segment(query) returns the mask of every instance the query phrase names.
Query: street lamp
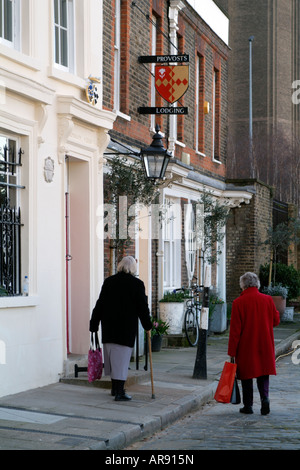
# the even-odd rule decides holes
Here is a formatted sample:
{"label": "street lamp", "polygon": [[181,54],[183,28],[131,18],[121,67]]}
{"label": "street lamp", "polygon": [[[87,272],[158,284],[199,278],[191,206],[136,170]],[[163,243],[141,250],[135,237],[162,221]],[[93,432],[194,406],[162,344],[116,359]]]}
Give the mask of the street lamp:
{"label": "street lamp", "polygon": [[170,159],[172,155],[168,150],[164,148],[161,135],[159,132],[160,128],[157,124],[155,128],[156,133],[154,134],[152,143],[149,147],[141,149],[140,154],[144,167],[147,178],[154,180],[159,179],[163,179]]}

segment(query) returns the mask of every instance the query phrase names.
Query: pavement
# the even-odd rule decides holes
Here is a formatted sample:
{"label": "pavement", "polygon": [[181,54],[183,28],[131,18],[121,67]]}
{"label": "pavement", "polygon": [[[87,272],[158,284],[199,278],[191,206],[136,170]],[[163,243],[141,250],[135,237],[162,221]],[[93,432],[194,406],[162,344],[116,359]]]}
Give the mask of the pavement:
{"label": "pavement", "polygon": [[[132,396],[132,400],[127,402],[116,402],[110,393],[110,378],[104,377],[99,381],[89,385],[86,372],[79,372],[77,378],[72,374],[59,382],[47,386],[0,398],[0,450],[121,450],[146,437],[150,436],[212,400],[225,361],[229,359],[227,353],[228,331],[222,334],[212,334],[207,337],[206,359],[207,371],[207,379],[193,379],[197,348],[179,347],[165,347],[159,352],[152,352],[154,389],[152,389],[149,363],[147,372],[144,370],[145,358],[140,361],[138,371],[135,363],[131,363],[126,386],[127,393]],[[291,353],[293,342],[300,339],[300,314],[296,313],[292,322],[282,323],[274,329],[276,357]]]}

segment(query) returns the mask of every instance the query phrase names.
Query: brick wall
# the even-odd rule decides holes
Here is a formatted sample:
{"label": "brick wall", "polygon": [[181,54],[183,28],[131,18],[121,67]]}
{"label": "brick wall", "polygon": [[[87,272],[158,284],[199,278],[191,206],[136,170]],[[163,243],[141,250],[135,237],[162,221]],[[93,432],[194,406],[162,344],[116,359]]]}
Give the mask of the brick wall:
{"label": "brick wall", "polygon": [[[259,0],[214,0],[230,17],[230,32],[229,43],[231,50],[229,61],[228,96],[229,140],[228,154],[234,156],[227,162],[228,178],[245,178],[254,177],[273,187],[276,199],[283,202],[296,204],[299,211],[300,201],[300,193],[298,189],[299,175],[299,137],[300,105],[295,105],[292,100],[292,83],[300,78],[300,58],[298,46],[299,42],[300,18],[298,10],[299,2],[292,0],[269,1]],[[248,38],[253,35],[254,39],[252,48],[253,68],[253,159],[245,158],[248,153],[249,137],[249,43]]]}
{"label": "brick wall", "polygon": [[[181,161],[183,152],[190,155],[191,165],[202,174],[224,181],[226,173],[227,131],[227,62],[229,49],[194,11],[186,1],[185,6],[179,13],[178,24],[178,42],[179,52],[189,54],[189,88],[178,104],[188,107],[189,115],[177,117],[177,136],[184,146],[176,144],[175,157]],[[120,110],[124,116],[118,116],[110,134],[120,142],[139,148],[151,143],[152,139],[150,134],[151,116],[138,114],[138,108],[142,106],[147,107],[151,105],[150,100],[151,83],[150,64],[141,65],[138,61],[138,57],[152,55],[151,47],[152,41],[152,24],[145,16],[156,17],[157,30],[156,53],[161,55],[170,53],[168,9],[170,2],[166,0],[141,0],[137,2],[138,7],[132,7],[132,0],[121,0],[121,85]],[[103,0],[103,108],[110,110],[114,110],[114,41],[115,19],[115,0]],[[218,69],[220,81],[216,96],[216,106],[219,110],[218,133],[217,143],[220,163],[214,162],[212,156],[213,143],[212,126],[213,75]],[[195,151],[196,139],[196,97],[197,93],[202,107],[205,101],[210,102],[210,114],[201,112],[199,118],[199,133],[200,151],[207,156],[200,155]],[[156,283],[158,272],[157,243],[154,239],[152,247],[153,290],[152,295],[154,310],[157,304],[157,288]],[[155,120],[160,126],[165,136],[164,145],[168,147],[169,127],[169,116],[157,115]],[[199,90],[195,88],[197,56],[201,58],[202,63]],[[182,259],[182,283],[187,284],[184,244],[181,249]],[[156,106],[167,106],[167,102],[156,93]],[[109,260],[109,244],[105,242],[105,258]]]}
{"label": "brick wall", "polygon": [[[178,47],[180,53],[186,53],[190,55],[189,70],[190,78],[188,90],[179,103],[189,108],[189,115],[178,117],[177,124],[178,137],[186,146],[176,146],[176,157],[181,159],[182,151],[190,154],[191,162],[201,173],[221,179],[225,178],[227,130],[227,68],[228,48],[201,19],[188,4],[179,13]],[[121,15],[122,13],[121,30],[122,37],[121,46],[121,65],[122,69],[121,80],[121,94],[120,111],[131,117],[130,121],[117,117],[112,134],[137,146],[151,143],[150,130],[150,116],[138,114],[138,106],[150,106],[150,90],[151,76],[149,72],[150,64],[144,66],[138,62],[138,56],[151,55],[151,45],[152,25],[139,10],[151,17],[155,14],[157,23],[157,54],[167,54],[170,50],[170,45],[166,37],[159,32],[160,28],[168,38],[168,0],[139,0],[138,5],[139,9],[132,7],[132,2],[128,0],[122,0]],[[113,109],[114,69],[114,16],[115,0],[103,0],[104,23],[103,76],[103,102],[106,109]],[[200,133],[202,143],[201,150],[207,157],[201,156],[195,152],[195,141],[196,137],[195,118],[196,94],[200,90],[195,90],[196,74],[196,60],[198,55],[203,58],[203,74],[200,78],[201,82],[201,100],[210,102],[210,114],[201,114]],[[221,165],[212,161],[212,108],[213,76],[215,68],[219,71],[220,81],[220,88],[216,98],[216,105],[220,112],[218,143]],[[169,136],[169,117],[158,115],[156,119],[165,135]],[[156,106],[167,106],[166,102],[156,93]]]}
{"label": "brick wall", "polygon": [[261,243],[265,240],[268,227],[272,225],[272,189],[269,187],[255,180],[249,181],[237,181],[234,183],[238,186],[244,185],[247,186],[251,185],[251,189],[255,192],[249,205],[243,204],[238,208],[231,209],[227,227],[226,245],[227,261],[226,271],[227,281],[227,300],[230,304],[240,294],[239,279],[245,272],[250,271],[259,274],[259,269],[260,265],[269,262],[269,249]]}

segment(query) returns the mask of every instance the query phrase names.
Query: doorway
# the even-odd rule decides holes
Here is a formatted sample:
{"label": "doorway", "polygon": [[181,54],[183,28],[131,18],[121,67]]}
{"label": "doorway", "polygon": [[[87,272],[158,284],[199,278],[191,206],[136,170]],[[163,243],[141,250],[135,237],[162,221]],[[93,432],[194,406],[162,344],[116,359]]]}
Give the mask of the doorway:
{"label": "doorway", "polygon": [[66,180],[65,203],[66,235],[66,313],[67,335],[67,352],[71,354],[87,354],[89,343],[90,293],[90,212],[89,189],[89,162],[69,156],[66,159]]}

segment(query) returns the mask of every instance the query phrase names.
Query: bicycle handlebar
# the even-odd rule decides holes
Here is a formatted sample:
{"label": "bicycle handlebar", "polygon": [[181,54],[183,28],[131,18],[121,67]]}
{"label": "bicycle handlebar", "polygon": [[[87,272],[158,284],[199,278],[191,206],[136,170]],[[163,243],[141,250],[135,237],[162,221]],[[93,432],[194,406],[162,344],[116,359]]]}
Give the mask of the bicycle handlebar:
{"label": "bicycle handlebar", "polygon": [[201,288],[205,287],[203,285],[197,286],[199,285],[194,285],[190,287],[184,287],[178,288],[173,290],[174,293],[180,291],[192,290],[197,292],[201,292]]}

